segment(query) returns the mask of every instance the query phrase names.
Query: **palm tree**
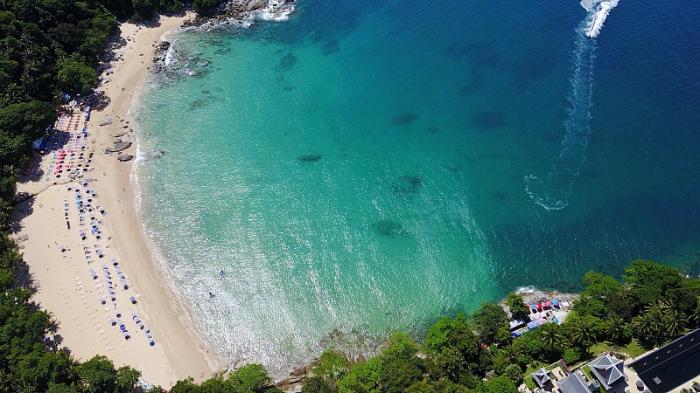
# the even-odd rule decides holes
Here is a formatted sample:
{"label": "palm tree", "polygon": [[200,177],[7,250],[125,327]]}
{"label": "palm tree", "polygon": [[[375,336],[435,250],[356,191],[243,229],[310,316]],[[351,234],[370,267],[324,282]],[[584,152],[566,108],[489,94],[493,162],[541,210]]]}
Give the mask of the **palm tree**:
{"label": "palm tree", "polygon": [[596,339],[595,334],[591,325],[582,321],[579,323],[575,324],[571,327],[570,336],[571,339],[574,344],[579,346],[583,349],[587,351],[589,347],[595,343]]}
{"label": "palm tree", "polygon": [[649,309],[648,311],[634,319],[633,324],[633,328],[635,332],[635,336],[643,343],[647,346],[651,346],[657,344],[663,340],[664,327],[660,318],[654,310]]}
{"label": "palm tree", "polygon": [[519,355],[518,351],[514,347],[513,345],[506,345],[508,346],[500,347],[500,348],[503,358],[507,363],[511,364],[516,363]]}
{"label": "palm tree", "polygon": [[550,352],[554,352],[560,350],[564,345],[566,338],[562,332],[558,325],[550,323],[542,327],[541,332],[541,339],[544,347],[546,351]]}
{"label": "palm tree", "polygon": [[626,332],[627,328],[627,324],[625,322],[619,315],[614,315],[609,318],[608,324],[608,336],[611,341],[615,343],[620,343],[626,340],[627,336]]}
{"label": "palm tree", "polygon": [[658,316],[662,316],[674,310],[670,303],[669,303],[664,300],[659,300],[658,302],[652,305],[647,310],[654,313]]}
{"label": "palm tree", "polygon": [[668,337],[673,338],[679,336],[683,333],[687,320],[684,315],[676,310],[669,310],[664,316],[665,331]]}

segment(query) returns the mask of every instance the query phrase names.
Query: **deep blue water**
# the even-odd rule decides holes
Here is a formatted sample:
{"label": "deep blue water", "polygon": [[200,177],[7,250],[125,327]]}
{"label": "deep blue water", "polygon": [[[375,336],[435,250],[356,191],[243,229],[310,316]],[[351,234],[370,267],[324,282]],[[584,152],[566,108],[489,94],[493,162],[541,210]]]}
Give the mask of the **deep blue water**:
{"label": "deep blue water", "polygon": [[[577,30],[587,13],[574,1],[349,1],[300,1],[289,22],[259,23],[252,28],[179,33],[175,46],[179,62],[199,71],[199,76],[156,82],[141,107],[142,151],[166,149],[163,158],[144,160],[139,169],[145,223],[204,335],[230,362],[259,361],[276,371],[295,366],[330,344],[357,351],[368,350],[391,329],[406,329],[420,335],[426,325],[442,314],[471,309],[484,300],[494,300],[522,284],[567,290],[578,289],[581,274],[593,269],[617,275],[632,258],[655,258],[696,272],[700,270],[700,111],[700,1],[642,2],[622,0],[610,15],[598,38],[582,40]],[[526,192],[526,177],[544,178],[554,172],[545,189],[550,203],[539,203]]]}

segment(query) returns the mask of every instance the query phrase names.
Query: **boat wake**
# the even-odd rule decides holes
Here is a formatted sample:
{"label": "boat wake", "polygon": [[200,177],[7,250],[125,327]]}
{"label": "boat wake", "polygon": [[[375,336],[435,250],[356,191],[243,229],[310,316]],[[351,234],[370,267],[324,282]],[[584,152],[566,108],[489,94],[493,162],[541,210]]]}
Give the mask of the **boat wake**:
{"label": "boat wake", "polygon": [[602,27],[610,12],[614,8],[618,5],[619,0],[582,0],[580,4],[589,13],[586,22],[585,33],[587,37],[594,38],[598,36]]}
{"label": "boat wake", "polygon": [[552,164],[552,170],[543,178],[533,175],[525,176],[525,190],[532,200],[538,205],[547,210],[561,210],[567,206],[574,182],[585,162],[588,139],[591,133],[591,113],[593,89],[593,77],[597,37],[611,9],[618,5],[618,0],[582,0],[581,5],[587,11],[587,15],[576,30],[576,36],[575,47],[572,53],[572,70],[570,94],[567,98],[570,105],[567,111],[568,116],[564,122],[565,134],[562,143],[562,149],[559,155]]}

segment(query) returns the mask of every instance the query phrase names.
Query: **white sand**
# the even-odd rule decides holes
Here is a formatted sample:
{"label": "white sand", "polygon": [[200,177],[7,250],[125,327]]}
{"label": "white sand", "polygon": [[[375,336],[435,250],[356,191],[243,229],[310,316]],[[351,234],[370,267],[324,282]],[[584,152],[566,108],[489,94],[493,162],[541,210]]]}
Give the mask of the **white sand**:
{"label": "white sand", "polygon": [[[58,333],[76,358],[84,360],[98,354],[107,355],[117,366],[128,365],[138,368],[149,383],[170,387],[178,380],[192,376],[196,381],[210,377],[219,366],[219,360],[203,344],[186,321],[186,315],[155,265],[134,205],[135,197],[130,178],[133,162],[123,163],[116,160],[116,154],[106,155],[103,150],[114,142],[113,134],[126,131],[119,119],[126,120],[128,111],[152,64],[154,46],[164,34],[179,27],[187,17],[161,17],[159,26],[146,28],[127,23],[119,26],[128,44],[118,50],[124,60],[114,62],[108,84],[100,87],[110,99],[110,103],[102,112],[93,111],[89,127],[88,152],[94,152],[92,168],[83,178],[96,179],[91,185],[97,192],[98,203],[107,210],[102,227],[103,235],[99,241],[89,234],[86,241],[80,240],[74,192],[67,190],[67,184],[50,185],[54,180],[27,181],[19,185],[18,190],[35,193],[41,191],[34,201],[31,213],[21,220],[17,238],[38,290],[34,298],[60,323]],[[130,284],[129,290],[115,289],[118,298],[116,304],[132,336],[130,340],[125,340],[117,328],[110,325],[109,320],[114,317],[114,305],[108,300],[106,305],[99,305],[99,293],[106,288],[97,286],[102,280],[102,263],[111,267],[110,258],[116,257]],[[144,335],[132,321],[132,312],[136,312],[152,332],[157,345],[150,348]],[[106,257],[88,265],[82,247],[100,245]],[[64,215],[64,199],[70,204],[69,217],[73,229],[67,230]],[[90,277],[89,266],[97,271],[101,278],[95,281]],[[97,126],[108,116],[114,119],[110,126]],[[138,295],[139,303],[133,306],[129,301],[129,295]],[[48,168],[48,157],[44,157],[42,168]],[[112,269],[113,282],[118,286],[119,281]],[[59,245],[65,245],[69,250],[62,254]],[[18,213],[28,208],[25,202]],[[126,153],[135,154],[133,146]]]}

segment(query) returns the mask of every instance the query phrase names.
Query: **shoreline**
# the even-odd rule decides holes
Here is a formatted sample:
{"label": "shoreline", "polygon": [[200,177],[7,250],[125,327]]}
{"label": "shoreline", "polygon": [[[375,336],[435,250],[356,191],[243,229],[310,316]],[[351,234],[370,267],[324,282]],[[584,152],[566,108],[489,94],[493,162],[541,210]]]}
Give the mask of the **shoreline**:
{"label": "shoreline", "polygon": [[[161,16],[153,28],[121,22],[120,29],[124,45],[113,51],[116,58],[102,75],[104,79],[97,89],[109,97],[110,103],[100,110],[93,110],[87,125],[89,131],[86,152],[93,152],[92,168],[75,181],[67,182],[45,179],[42,175],[18,184],[18,192],[37,193],[34,199],[18,205],[15,213],[21,226],[15,237],[21,248],[37,289],[34,300],[53,315],[59,326],[57,334],[62,337],[61,346],[68,347],[75,358],[86,360],[97,354],[108,356],[117,366],[128,365],[142,371],[142,380],[168,389],[178,380],[192,377],[198,382],[213,376],[223,364],[215,352],[209,349],[198,335],[187,311],[156,260],[137,208],[137,188],[134,182],[135,161],[119,162],[114,153],[106,154],[104,150],[114,144],[115,135],[126,133],[134,145],[124,152],[135,156],[137,140],[130,129],[130,109],[137,104],[152,66],[155,47],[166,36],[179,28],[192,14],[188,13],[182,16]],[[94,286],[81,252],[92,239],[82,242],[75,229],[67,231],[62,207],[72,195],[66,189],[84,179],[91,179],[90,185],[97,193],[96,201],[105,211],[102,240],[93,242],[95,248],[102,247],[108,258],[117,258],[138,301],[136,305],[130,304],[126,294],[113,305],[123,311],[130,331],[139,331],[131,325],[130,311],[138,314],[152,332],[156,345],[151,348],[138,332],[127,342],[110,323],[97,298],[103,289],[99,284]],[[42,157],[41,168],[49,173],[49,154]]]}

